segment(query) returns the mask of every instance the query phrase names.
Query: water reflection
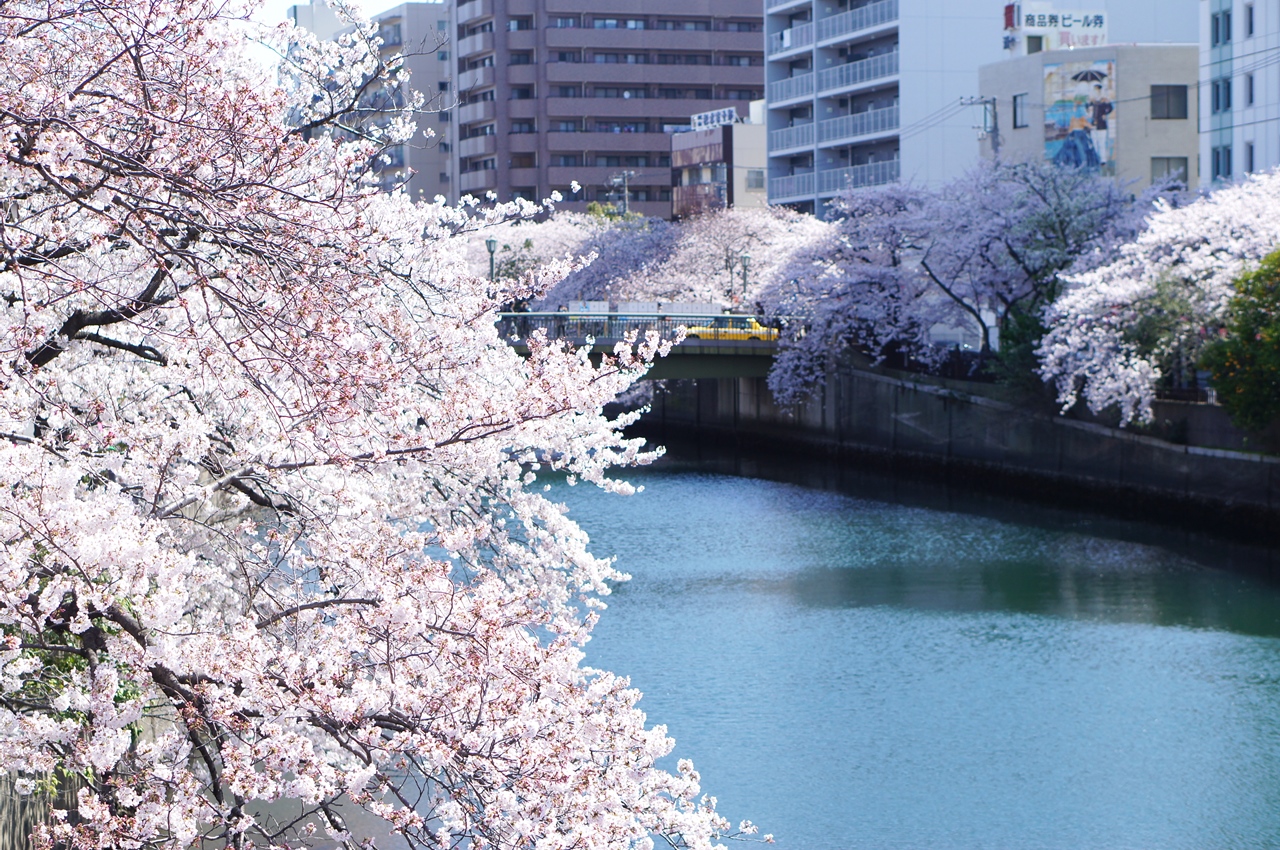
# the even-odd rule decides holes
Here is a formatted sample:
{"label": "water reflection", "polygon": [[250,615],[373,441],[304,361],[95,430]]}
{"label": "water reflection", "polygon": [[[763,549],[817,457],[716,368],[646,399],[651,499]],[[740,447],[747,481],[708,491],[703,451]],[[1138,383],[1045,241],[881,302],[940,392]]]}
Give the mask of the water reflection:
{"label": "water reflection", "polygon": [[[910,847],[1133,848],[1272,847],[1280,834],[1280,591],[1261,577],[1272,555],[1204,540],[1185,547],[1185,536],[1160,529],[987,501],[976,511],[965,495],[913,487],[908,499],[884,498],[896,485],[881,480],[835,492],[686,470],[635,475],[646,491],[633,499],[612,498],[583,487],[559,489],[601,552],[614,552],[634,580],[618,589],[589,649],[589,661],[632,675],[653,723],[666,723],[730,817],[751,817],[776,833],[782,848]],[[1215,549],[1255,574],[1206,569]],[[960,500],[967,511],[936,509]]]}

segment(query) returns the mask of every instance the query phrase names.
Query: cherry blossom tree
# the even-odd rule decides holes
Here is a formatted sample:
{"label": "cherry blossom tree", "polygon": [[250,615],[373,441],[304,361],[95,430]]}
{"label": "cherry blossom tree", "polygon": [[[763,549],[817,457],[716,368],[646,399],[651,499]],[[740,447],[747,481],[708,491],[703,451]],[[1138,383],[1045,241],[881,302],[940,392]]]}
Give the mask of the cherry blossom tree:
{"label": "cherry blossom tree", "polygon": [[1280,242],[1280,175],[1268,172],[1220,189],[1183,207],[1163,201],[1144,232],[1115,252],[1114,260],[1093,270],[1067,278],[1067,291],[1047,310],[1048,331],[1039,349],[1043,377],[1055,383],[1059,402],[1065,410],[1082,401],[1093,411],[1115,410],[1121,423],[1149,421],[1158,383],[1179,361],[1196,362],[1203,342],[1224,324],[1227,306],[1235,292],[1232,282],[1261,262]]}
{"label": "cherry blossom tree", "polygon": [[496,334],[493,315],[502,302],[540,296],[569,266],[555,263],[498,286],[467,272],[463,232],[530,209],[452,210],[374,191],[367,170],[384,146],[408,138],[413,124],[399,119],[332,133],[371,85],[393,81],[367,24],[339,45],[308,45],[299,32],[273,34],[297,71],[276,88],[242,58],[247,10],[219,0],[13,0],[0,7],[0,139],[0,348],[0,466],[6,486],[0,492],[0,767],[28,790],[45,776],[80,778],[76,818],[59,811],[37,838],[43,847],[297,846],[314,832],[353,848],[352,812],[375,817],[414,847],[651,848],[655,836],[679,846],[708,847],[728,826],[698,795],[698,774],[683,760],[674,775],[654,766],[673,746],[662,727],[647,728],[627,680],[582,666],[582,648],[617,569],[589,552],[585,535],[534,487],[541,463],[618,492],[609,467],[652,459],[599,412],[664,346],[651,337],[600,364],[539,336],[523,361]]}

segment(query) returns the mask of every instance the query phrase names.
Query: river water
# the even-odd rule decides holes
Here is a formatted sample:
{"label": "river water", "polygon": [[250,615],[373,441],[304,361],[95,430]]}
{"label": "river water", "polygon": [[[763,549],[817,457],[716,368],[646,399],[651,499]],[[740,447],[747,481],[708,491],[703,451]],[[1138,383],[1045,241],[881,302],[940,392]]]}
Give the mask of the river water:
{"label": "river water", "polygon": [[691,757],[726,816],[755,820],[785,850],[864,848],[1072,848],[1271,848],[1280,846],[1280,585],[1214,564],[1250,558],[1234,547],[1164,529],[1043,510],[865,476],[840,481],[839,492],[704,471],[664,460],[656,468],[627,476],[645,490],[632,498],[610,496],[588,487],[555,487],[600,554],[613,553],[634,579],[616,590],[588,649],[588,662],[631,676],[651,723],[667,725],[677,742],[674,757]]}

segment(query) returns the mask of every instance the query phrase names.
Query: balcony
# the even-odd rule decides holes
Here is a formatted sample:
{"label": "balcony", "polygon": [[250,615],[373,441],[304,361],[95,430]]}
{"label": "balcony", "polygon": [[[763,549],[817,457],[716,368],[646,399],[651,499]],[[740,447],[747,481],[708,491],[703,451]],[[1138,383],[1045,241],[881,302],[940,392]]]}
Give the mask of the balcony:
{"label": "balcony", "polygon": [[536,188],[538,185],[538,169],[535,167],[524,167],[520,168],[512,168],[508,170],[508,185],[512,187],[523,188]]}
{"label": "balcony", "polygon": [[819,172],[817,184],[818,194],[835,194],[844,190],[883,185],[899,180],[901,167],[898,159],[884,161]]}
{"label": "balcony", "polygon": [[813,71],[805,74],[788,78],[770,83],[768,87],[768,100],[771,108],[787,101],[811,97],[814,92],[814,86],[815,76]]}
{"label": "balcony", "polygon": [[768,0],[767,6],[768,12],[782,11],[793,7],[797,8],[809,5],[810,0]]}
{"label": "balcony", "polygon": [[840,90],[851,88],[870,81],[895,75],[899,72],[899,53],[896,49],[891,52],[822,70],[818,74],[818,88],[821,94],[825,96]]}
{"label": "balcony", "polygon": [[769,149],[770,155],[775,155],[781,151],[794,148],[812,147],[815,139],[815,123],[810,123],[773,131],[769,135]]}
{"label": "balcony", "polygon": [[533,85],[537,83],[539,66],[535,64],[519,64],[507,66],[507,80],[510,84],[518,86]]}
{"label": "balcony", "polygon": [[497,171],[493,169],[462,173],[459,178],[459,189],[465,193],[474,193],[487,191],[497,187]]}
{"label": "balcony", "polygon": [[763,69],[758,66],[732,66],[607,63],[581,63],[560,62],[546,64],[547,81],[552,84],[563,83],[597,83],[603,85],[637,85],[639,81],[651,86],[738,86],[746,88],[759,88],[763,79]]}
{"label": "balcony", "polygon": [[473,69],[461,72],[458,76],[458,91],[463,92],[473,89],[492,87],[495,83],[494,67],[488,66]]}
{"label": "balcony", "polygon": [[494,154],[496,150],[496,141],[494,135],[485,135],[464,139],[456,145],[460,157],[472,157],[487,154]]}
{"label": "balcony", "polygon": [[639,188],[671,188],[671,168],[642,168],[583,166],[551,166],[548,176],[552,187],[568,186],[571,181],[576,180],[581,186],[592,187],[612,186],[611,180],[625,171],[630,171],[629,186],[633,190]]}
{"label": "balcony", "polygon": [[899,0],[882,0],[877,2],[830,17],[818,20],[817,40],[820,44],[830,41],[845,38],[857,32],[899,20]]}
{"label": "balcony", "polygon": [[815,26],[811,22],[794,26],[787,30],[769,35],[768,54],[771,59],[777,56],[812,45],[814,41]]}
{"label": "balcony", "polygon": [[457,8],[457,21],[458,25],[464,25],[480,19],[493,16],[493,0],[467,0],[467,2],[460,3]]}
{"label": "balcony", "polygon": [[899,129],[899,107],[895,106],[882,108],[822,121],[819,126],[818,140],[821,145],[826,146],[845,143],[864,136],[893,131]]}
{"label": "balcony", "polygon": [[560,151],[597,151],[627,153],[636,152],[660,154],[669,154],[671,149],[671,137],[666,133],[606,132],[588,132],[566,133],[552,132],[547,134],[549,149]]}
{"label": "balcony", "polygon": [[770,204],[790,199],[814,196],[815,174],[811,172],[770,179],[769,198]]}
{"label": "balcony", "polygon": [[496,113],[495,101],[480,101],[475,103],[466,104],[459,107],[457,120],[461,124],[468,124],[486,120],[494,120]]}
{"label": "balcony", "polygon": [[460,58],[494,51],[494,33],[487,33],[480,33],[460,39],[458,43],[457,54]]}
{"label": "balcony", "polygon": [[762,33],[713,31],[604,29],[584,28],[562,29],[551,28],[543,30],[547,49],[555,50],[563,48],[629,51],[639,52],[653,50],[690,51],[719,51],[727,53],[760,54],[762,47]]}

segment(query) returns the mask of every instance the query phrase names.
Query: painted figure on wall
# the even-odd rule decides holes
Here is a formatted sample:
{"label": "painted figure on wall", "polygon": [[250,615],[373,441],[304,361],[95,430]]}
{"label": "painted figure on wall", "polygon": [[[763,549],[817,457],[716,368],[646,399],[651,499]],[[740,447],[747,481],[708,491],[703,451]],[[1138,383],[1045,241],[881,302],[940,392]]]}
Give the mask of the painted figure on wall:
{"label": "painted figure on wall", "polygon": [[1115,60],[1099,60],[1092,62],[1060,63],[1045,66],[1045,157],[1056,164],[1099,169],[1112,174],[1115,169]]}

